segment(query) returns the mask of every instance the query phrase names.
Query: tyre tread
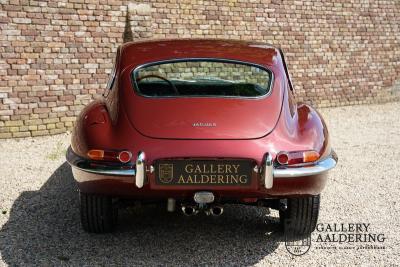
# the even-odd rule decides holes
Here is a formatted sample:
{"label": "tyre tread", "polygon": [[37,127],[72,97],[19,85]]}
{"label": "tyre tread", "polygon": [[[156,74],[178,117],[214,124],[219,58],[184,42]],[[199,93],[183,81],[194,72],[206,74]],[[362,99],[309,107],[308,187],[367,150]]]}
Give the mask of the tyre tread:
{"label": "tyre tread", "polygon": [[111,197],[88,194],[80,192],[80,205],[81,223],[84,230],[91,233],[102,233],[111,232],[114,228],[116,223],[117,209],[113,207],[112,201]]}
{"label": "tyre tread", "polygon": [[296,198],[289,198],[287,201],[287,210],[283,212],[280,212],[281,222],[284,232],[288,232],[290,227],[291,233],[298,235],[304,235],[311,234],[312,231],[314,231],[317,223],[319,213],[320,201],[320,195],[313,196],[304,197]]}

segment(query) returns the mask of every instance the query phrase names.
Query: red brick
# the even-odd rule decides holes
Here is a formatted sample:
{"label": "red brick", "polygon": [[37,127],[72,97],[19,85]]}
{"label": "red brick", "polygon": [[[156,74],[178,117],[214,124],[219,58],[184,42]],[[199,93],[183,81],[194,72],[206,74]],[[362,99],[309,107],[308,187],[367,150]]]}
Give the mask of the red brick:
{"label": "red brick", "polygon": [[51,112],[51,108],[35,108],[34,111],[34,113],[39,114],[45,113],[49,113]]}

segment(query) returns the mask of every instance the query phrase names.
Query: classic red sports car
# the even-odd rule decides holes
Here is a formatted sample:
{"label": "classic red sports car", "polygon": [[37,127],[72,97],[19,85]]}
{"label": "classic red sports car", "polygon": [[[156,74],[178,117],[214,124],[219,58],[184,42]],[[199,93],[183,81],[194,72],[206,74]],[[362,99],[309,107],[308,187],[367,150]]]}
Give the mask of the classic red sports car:
{"label": "classic red sports car", "polygon": [[232,203],[268,207],[280,210],[280,219],[285,232],[289,229],[296,234],[309,234],[315,229],[319,210],[320,194],[326,183],[327,171],[336,166],[337,158],[330,145],[327,128],[321,116],[309,105],[296,102],[282,51],[272,46],[258,43],[220,40],[165,40],[127,43],[119,47],[114,68],[103,99],[94,101],[83,110],[77,120],[67,158],[80,189],[81,220],[84,230],[91,232],[107,232],[115,228],[118,206],[139,201],[144,203],[165,201],[168,211],[175,211],[177,204],[187,216],[202,212],[218,216],[223,213],[223,204]]}

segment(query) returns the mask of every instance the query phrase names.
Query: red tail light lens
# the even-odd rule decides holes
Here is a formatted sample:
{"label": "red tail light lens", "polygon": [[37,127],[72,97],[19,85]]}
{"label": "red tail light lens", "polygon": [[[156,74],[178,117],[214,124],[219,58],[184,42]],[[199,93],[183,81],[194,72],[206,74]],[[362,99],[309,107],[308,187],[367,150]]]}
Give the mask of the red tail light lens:
{"label": "red tail light lens", "polygon": [[283,165],[288,164],[288,160],[289,160],[288,154],[287,154],[284,152],[280,153],[277,156],[277,160],[279,164]]}
{"label": "red tail light lens", "polygon": [[308,163],[317,161],[320,157],[320,155],[318,152],[311,150],[307,151],[303,151],[283,152],[279,152],[277,155],[276,159],[279,164],[284,165],[293,165],[297,164]]}
{"label": "red tail light lens", "polygon": [[119,161],[121,161],[123,163],[129,162],[130,161],[132,157],[132,153],[129,151],[121,151],[118,156]]}
{"label": "red tail light lens", "polygon": [[111,161],[125,163],[129,162],[132,158],[132,153],[129,151],[124,150],[122,151],[112,151],[104,150],[92,149],[94,150],[89,150],[87,154],[89,158],[94,160]]}

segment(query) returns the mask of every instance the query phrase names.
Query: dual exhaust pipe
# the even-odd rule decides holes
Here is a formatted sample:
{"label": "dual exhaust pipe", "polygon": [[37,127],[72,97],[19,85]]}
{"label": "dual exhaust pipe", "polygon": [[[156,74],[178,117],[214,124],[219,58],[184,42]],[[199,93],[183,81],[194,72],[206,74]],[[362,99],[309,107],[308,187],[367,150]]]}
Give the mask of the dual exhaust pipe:
{"label": "dual exhaust pipe", "polygon": [[[200,210],[197,206],[187,205],[183,205],[182,207],[182,211],[186,216],[190,216],[198,214]],[[220,216],[223,212],[223,207],[221,206],[214,205],[209,208],[210,209],[205,209],[205,213],[208,215],[210,214],[214,216]]]}

